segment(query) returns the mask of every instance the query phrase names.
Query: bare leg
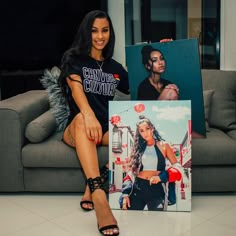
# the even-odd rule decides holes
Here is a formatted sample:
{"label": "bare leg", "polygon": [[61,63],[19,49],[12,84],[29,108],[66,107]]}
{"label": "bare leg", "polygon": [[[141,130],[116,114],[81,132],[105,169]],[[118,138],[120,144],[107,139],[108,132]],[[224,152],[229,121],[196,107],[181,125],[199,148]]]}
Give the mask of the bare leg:
{"label": "bare leg", "polygon": [[[78,114],[67,128],[64,133],[63,139],[68,145],[76,147],[76,151],[85,174],[87,179],[90,178],[95,178],[100,175],[99,170],[97,151],[96,145],[91,141],[90,142],[86,135],[84,123],[82,115]],[[92,195],[92,201],[93,201],[99,228],[101,228],[108,225],[117,224],[117,222],[112,213],[107,200],[105,192],[100,189],[96,189]],[[104,234],[111,235],[117,232],[118,229],[109,229],[104,231]]]}
{"label": "bare leg", "polygon": [[[83,196],[81,200],[82,201],[92,201],[92,199],[90,191],[88,186],[86,185],[85,191]],[[107,146],[109,141],[108,132],[106,132],[103,137],[102,140],[101,145]],[[91,209],[93,209],[93,204],[88,203],[84,203],[82,204],[84,208]],[[108,163],[106,165],[107,168],[109,168]]]}

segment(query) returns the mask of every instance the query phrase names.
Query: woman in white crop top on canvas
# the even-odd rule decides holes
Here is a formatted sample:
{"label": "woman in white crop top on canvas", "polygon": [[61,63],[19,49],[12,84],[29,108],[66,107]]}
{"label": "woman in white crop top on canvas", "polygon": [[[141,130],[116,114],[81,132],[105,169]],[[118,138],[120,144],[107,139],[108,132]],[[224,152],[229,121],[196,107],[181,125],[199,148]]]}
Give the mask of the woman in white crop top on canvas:
{"label": "woman in white crop top on canvas", "polygon": [[[168,204],[168,179],[171,172],[171,168],[174,168],[181,173],[181,165],[178,163],[174,153],[170,145],[163,140],[154,126],[151,121],[143,116],[140,116],[140,120],[139,120],[134,138],[134,144],[130,159],[130,169],[124,179],[122,189],[122,195],[120,198],[120,207],[124,210],[143,210],[146,206],[148,210],[165,211]],[[166,157],[172,165],[172,167],[168,170],[166,170]]]}

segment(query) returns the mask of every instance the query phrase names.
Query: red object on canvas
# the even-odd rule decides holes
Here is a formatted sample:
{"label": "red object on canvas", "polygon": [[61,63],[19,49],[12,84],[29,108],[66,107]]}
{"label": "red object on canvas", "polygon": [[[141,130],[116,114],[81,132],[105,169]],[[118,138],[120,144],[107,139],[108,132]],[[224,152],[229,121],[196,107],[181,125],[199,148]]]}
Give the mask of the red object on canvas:
{"label": "red object on canvas", "polygon": [[134,109],[137,113],[140,113],[144,111],[145,109],[145,108],[144,104],[140,103],[136,103],[138,104],[135,104]]}
{"label": "red object on canvas", "polygon": [[181,172],[177,169],[173,167],[170,167],[167,171],[169,175],[169,182],[171,182],[180,181],[182,177],[182,176]]}
{"label": "red object on canvas", "polygon": [[120,122],[121,119],[119,115],[113,115],[111,118],[111,122],[112,124],[116,124]]}

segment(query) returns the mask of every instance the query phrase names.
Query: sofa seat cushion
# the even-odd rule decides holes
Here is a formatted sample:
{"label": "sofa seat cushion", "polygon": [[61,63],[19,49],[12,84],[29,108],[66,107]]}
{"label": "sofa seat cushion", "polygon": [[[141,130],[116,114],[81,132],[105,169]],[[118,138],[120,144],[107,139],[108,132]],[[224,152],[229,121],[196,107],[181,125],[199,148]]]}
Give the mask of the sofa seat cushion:
{"label": "sofa seat cushion", "polygon": [[236,150],[236,144],[235,140],[231,139],[227,134],[220,130],[212,128],[210,128],[210,132],[207,132],[206,135],[207,138],[199,139],[193,139],[192,142],[192,163],[193,167],[199,165],[199,166],[216,165],[236,165],[236,154],[235,156]]}
{"label": "sofa seat cushion", "polygon": [[[54,134],[44,141],[40,143],[34,144],[36,143],[30,143],[24,146],[22,150],[22,161],[24,167],[45,167],[54,168],[58,167],[65,168],[82,168],[76,154],[75,150],[67,145],[61,140],[62,136],[62,132],[55,132]],[[99,164],[101,166],[108,162],[108,147],[98,147]]]}

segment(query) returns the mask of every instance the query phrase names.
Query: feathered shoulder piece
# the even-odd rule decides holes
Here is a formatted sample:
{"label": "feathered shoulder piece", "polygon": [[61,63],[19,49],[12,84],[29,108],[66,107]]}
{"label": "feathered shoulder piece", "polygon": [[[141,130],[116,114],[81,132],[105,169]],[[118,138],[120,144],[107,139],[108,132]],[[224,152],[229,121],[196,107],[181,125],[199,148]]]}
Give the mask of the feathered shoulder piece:
{"label": "feathered shoulder piece", "polygon": [[62,90],[58,82],[58,78],[59,78],[61,72],[59,68],[55,66],[50,70],[48,69],[45,70],[43,75],[39,79],[42,85],[46,90],[48,93],[50,106],[52,112],[55,117],[57,125],[57,131],[61,131],[65,129],[68,120],[69,112],[69,107],[66,100]]}

